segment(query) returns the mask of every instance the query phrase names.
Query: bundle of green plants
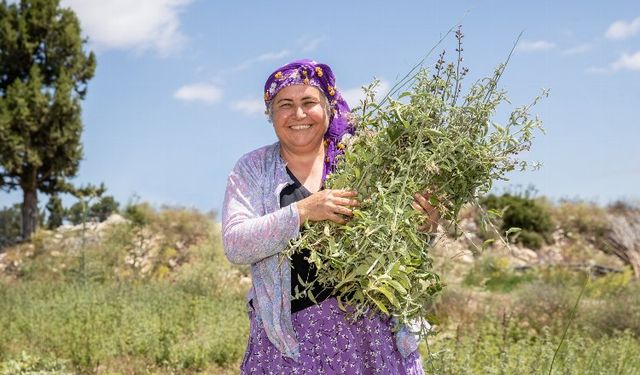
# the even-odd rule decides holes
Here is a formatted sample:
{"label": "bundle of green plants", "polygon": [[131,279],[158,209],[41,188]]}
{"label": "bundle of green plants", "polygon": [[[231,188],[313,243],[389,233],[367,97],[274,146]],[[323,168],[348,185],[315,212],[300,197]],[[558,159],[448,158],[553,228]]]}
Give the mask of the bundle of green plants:
{"label": "bundle of green plants", "polygon": [[[458,44],[455,62],[446,63],[443,51],[432,70],[420,63],[380,101],[376,100],[376,81],[364,88],[366,95],[360,106],[352,111],[357,136],[344,139],[340,146],[346,150],[336,170],[327,179],[324,187],[332,189],[353,189],[359,192],[362,207],[353,211],[354,218],[344,226],[328,222],[307,223],[304,233],[292,242],[289,254],[302,249],[310,249],[309,261],[316,265],[318,272],[318,283],[335,288],[340,306],[349,305],[355,318],[376,311],[394,316],[401,324],[426,318],[430,301],[443,287],[439,275],[434,272],[429,251],[433,239],[431,234],[419,232],[417,228],[424,223],[425,216],[411,206],[415,192],[431,192],[430,203],[438,209],[442,218],[454,224],[461,206],[476,201],[511,170],[527,168],[527,163],[518,159],[518,154],[529,149],[536,129],[542,129],[540,120],[530,115],[531,106],[538,102],[539,96],[531,104],[513,109],[503,125],[494,122],[493,118],[499,105],[507,100],[505,92],[497,86],[507,63],[499,65],[491,76],[478,80],[463,94],[462,82],[468,71],[462,64],[462,34],[459,29],[456,33]],[[307,287],[303,293],[315,299]]]}

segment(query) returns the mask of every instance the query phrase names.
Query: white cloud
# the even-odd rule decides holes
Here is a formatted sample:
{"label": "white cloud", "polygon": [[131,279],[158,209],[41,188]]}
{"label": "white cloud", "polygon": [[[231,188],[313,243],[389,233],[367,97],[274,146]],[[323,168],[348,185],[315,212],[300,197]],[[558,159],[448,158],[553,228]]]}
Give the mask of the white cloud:
{"label": "white cloud", "polygon": [[277,60],[281,59],[289,55],[290,53],[289,49],[285,49],[280,51],[274,52],[270,52],[264,53],[256,57],[248,59],[234,67],[232,70],[235,71],[245,70],[254,64],[258,62]]}
{"label": "white cloud", "polygon": [[612,39],[616,40],[623,39],[636,35],[640,32],[640,16],[629,22],[621,20],[615,22],[610,25],[605,34],[608,39]]}
{"label": "white cloud", "polygon": [[196,84],[187,85],[180,87],[174,94],[174,98],[185,101],[203,102],[209,104],[219,101],[222,97],[222,90],[219,88],[213,85],[205,83],[194,83]]}
{"label": "white cloud", "polygon": [[631,55],[625,53],[617,60],[611,64],[611,68],[616,71],[624,69],[631,70],[636,70],[640,71],[640,51],[639,51]]}
{"label": "white cloud", "polygon": [[264,101],[261,99],[248,99],[246,100],[239,100],[231,103],[231,109],[238,112],[241,112],[247,115],[252,115],[262,113],[264,113],[265,109]]}
{"label": "white cloud", "polygon": [[593,45],[589,43],[586,43],[578,45],[567,49],[563,51],[563,53],[569,55],[582,54],[590,51],[593,47]]}
{"label": "white cloud", "polygon": [[77,14],[81,22],[83,32],[87,34],[92,45],[99,49],[138,49],[143,50],[152,49],[164,54],[177,50],[187,40],[180,30],[179,12],[193,0],[63,0],[61,5],[71,7]]}
{"label": "white cloud", "polygon": [[633,54],[625,53],[619,58],[615,61],[611,63],[606,67],[590,67],[585,70],[588,73],[599,74],[603,74],[612,73],[621,70],[629,70],[640,71],[640,51]]}
{"label": "white cloud", "polygon": [[[365,95],[362,87],[353,88],[344,90],[340,90],[342,95],[349,105],[350,109],[360,105],[360,101],[364,99]],[[376,99],[380,99],[389,92],[390,87],[389,83],[385,81],[381,81],[377,89]]]}
{"label": "white cloud", "polygon": [[528,41],[524,40],[517,45],[516,51],[523,52],[539,52],[548,50],[552,49],[556,47],[555,43],[543,40],[535,41]]}

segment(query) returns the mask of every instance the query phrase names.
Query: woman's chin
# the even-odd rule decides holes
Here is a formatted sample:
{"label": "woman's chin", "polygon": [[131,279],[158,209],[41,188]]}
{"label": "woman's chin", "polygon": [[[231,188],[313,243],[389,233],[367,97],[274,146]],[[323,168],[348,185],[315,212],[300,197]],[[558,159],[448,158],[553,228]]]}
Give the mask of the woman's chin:
{"label": "woman's chin", "polygon": [[297,137],[293,139],[281,140],[280,141],[281,144],[288,148],[296,150],[313,150],[319,148],[322,142],[322,138],[318,139],[316,137],[300,136],[302,137]]}

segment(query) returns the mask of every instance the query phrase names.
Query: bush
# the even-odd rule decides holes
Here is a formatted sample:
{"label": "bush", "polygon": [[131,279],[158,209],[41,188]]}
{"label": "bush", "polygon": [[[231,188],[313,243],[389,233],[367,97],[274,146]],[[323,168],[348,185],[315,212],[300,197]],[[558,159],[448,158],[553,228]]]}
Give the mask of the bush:
{"label": "bush", "polygon": [[563,231],[566,236],[570,237],[575,234],[580,234],[586,236],[591,240],[600,237],[605,234],[609,227],[609,224],[606,218],[606,211],[593,203],[577,201],[564,201],[552,209],[552,215],[559,228]]}
{"label": "bush", "polygon": [[67,370],[65,363],[66,362],[55,359],[42,358],[30,355],[23,351],[18,358],[9,360],[2,363],[0,363],[0,375],[71,375],[71,372]]}
{"label": "bush", "polygon": [[21,240],[22,217],[21,210],[22,204],[13,204],[15,205],[0,209],[0,249],[15,244]]}
{"label": "bush", "polygon": [[570,315],[571,311],[580,292],[578,287],[565,286],[553,284],[542,281],[536,281],[526,285],[517,290],[514,305],[515,316],[528,327],[541,334],[546,329],[550,329],[555,333],[559,333],[562,328],[564,328]]}
{"label": "bush", "polygon": [[520,231],[515,239],[517,242],[528,248],[536,250],[540,249],[546,242],[544,237],[539,233],[526,230]]}
{"label": "bush", "polygon": [[502,216],[497,223],[500,228],[504,232],[512,228],[519,228],[522,230],[519,235],[514,237],[516,241],[532,248],[539,248],[550,236],[553,226],[550,214],[544,205],[531,198],[527,195],[513,195],[506,193],[501,196],[490,194],[481,201],[481,205],[487,209],[502,212]]}
{"label": "bush", "polygon": [[62,201],[58,195],[52,195],[49,199],[49,201],[46,206],[46,209],[49,213],[47,219],[47,229],[53,230],[57,228],[62,225],[65,215],[65,210],[62,205]]}
{"label": "bush", "polygon": [[124,217],[131,221],[132,224],[139,227],[142,227],[148,224],[151,220],[151,219],[155,214],[155,210],[147,203],[139,203],[137,204],[130,204],[125,208],[124,213]]}
{"label": "bush", "polygon": [[591,334],[596,337],[611,336],[627,331],[636,338],[640,340],[640,285],[637,281],[625,284],[623,275],[611,276],[613,287],[609,293],[603,296],[601,300],[595,301],[585,313],[582,323]]}
{"label": "bush", "polygon": [[[86,207],[86,221],[92,221],[103,222],[113,213],[118,212],[119,203],[111,196],[103,196],[96,202]],[[83,204],[79,201],[72,205],[67,211],[66,215],[67,219],[75,225],[81,224],[85,218],[85,214],[83,211]],[[130,209],[130,205],[127,209]]]}
{"label": "bush", "polygon": [[464,280],[464,284],[469,285],[486,287],[488,290],[508,292],[512,290],[519,284],[531,281],[534,276],[530,273],[518,273],[512,270],[509,259],[504,257],[499,257],[490,255],[486,255],[476,261]]}

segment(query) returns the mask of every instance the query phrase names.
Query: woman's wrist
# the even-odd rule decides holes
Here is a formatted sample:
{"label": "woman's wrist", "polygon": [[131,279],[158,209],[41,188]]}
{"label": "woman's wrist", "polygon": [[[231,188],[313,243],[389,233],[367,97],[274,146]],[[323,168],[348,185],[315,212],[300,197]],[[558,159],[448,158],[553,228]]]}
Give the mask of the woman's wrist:
{"label": "woman's wrist", "polygon": [[303,201],[303,200],[292,203],[295,204],[298,212],[299,218],[299,223],[300,227],[302,227],[306,221],[308,217],[308,211],[306,206]]}

